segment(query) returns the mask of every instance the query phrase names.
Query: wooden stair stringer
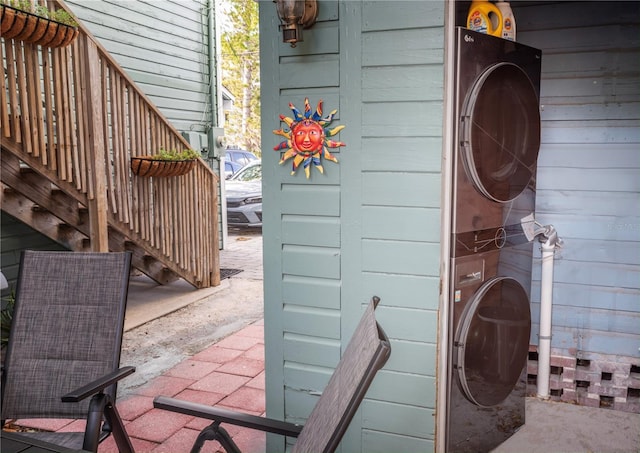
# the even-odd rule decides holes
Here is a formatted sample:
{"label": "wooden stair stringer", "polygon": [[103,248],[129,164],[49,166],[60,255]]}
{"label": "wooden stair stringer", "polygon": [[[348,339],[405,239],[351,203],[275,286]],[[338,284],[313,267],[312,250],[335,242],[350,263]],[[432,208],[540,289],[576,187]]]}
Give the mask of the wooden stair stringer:
{"label": "wooden stair stringer", "polygon": [[[89,246],[89,226],[86,213],[86,196],[75,190],[70,190],[71,184],[64,182],[58,186],[59,181],[51,181],[50,171],[41,172],[37,164],[31,167],[33,158],[25,160],[29,168],[22,167],[19,159],[14,152],[2,142],[2,160],[1,179],[3,184],[0,202],[4,211],[28,225],[32,228],[73,251],[87,250]],[[144,247],[127,233],[127,228],[110,219],[108,234],[110,251],[132,251],[132,265],[158,283],[164,285],[181,277],[196,287],[193,276],[188,275],[174,263],[150,247]],[[74,234],[68,230],[75,230]]]}
{"label": "wooden stair stringer", "polygon": [[89,238],[76,229],[72,228],[47,211],[38,209],[38,205],[10,187],[2,183],[0,194],[0,202],[2,205],[2,210],[52,240],[73,251],[89,251]]}

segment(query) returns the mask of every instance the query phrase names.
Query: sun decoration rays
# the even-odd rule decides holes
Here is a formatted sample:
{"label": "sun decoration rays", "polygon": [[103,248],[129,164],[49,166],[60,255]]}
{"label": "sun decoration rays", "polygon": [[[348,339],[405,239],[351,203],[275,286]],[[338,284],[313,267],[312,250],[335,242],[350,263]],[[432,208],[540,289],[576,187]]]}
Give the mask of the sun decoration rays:
{"label": "sun decoration rays", "polygon": [[292,170],[291,175],[295,174],[298,168],[302,163],[307,180],[310,176],[310,167],[315,166],[322,173],[324,172],[323,165],[323,158],[338,163],[337,158],[330,153],[328,148],[338,148],[346,145],[345,143],[328,139],[341,131],[346,126],[340,125],[332,129],[328,129],[337,111],[333,110],[327,117],[322,118],[322,99],[318,102],[316,110],[312,112],[308,98],[305,98],[305,107],[303,114],[290,102],[289,106],[293,114],[293,119],[279,114],[280,120],[289,126],[289,130],[282,129],[274,130],[274,134],[287,138],[273,148],[277,151],[286,150],[279,163],[282,164],[289,159],[293,158]]}

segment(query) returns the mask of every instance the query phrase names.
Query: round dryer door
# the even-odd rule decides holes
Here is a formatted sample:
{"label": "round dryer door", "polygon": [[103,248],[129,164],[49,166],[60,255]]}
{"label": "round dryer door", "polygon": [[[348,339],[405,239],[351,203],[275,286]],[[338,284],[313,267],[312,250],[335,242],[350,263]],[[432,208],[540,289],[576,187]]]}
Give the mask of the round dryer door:
{"label": "round dryer door", "polygon": [[498,277],[487,281],[480,287],[464,310],[456,332],[457,370],[460,386],[465,395],[471,402],[484,407],[495,406],[508,397],[518,382],[527,359],[531,325],[529,301],[526,291],[514,278]]}
{"label": "round dryer door", "polygon": [[534,173],[540,145],[540,117],[538,96],[530,80],[524,71],[513,63],[499,63],[486,70],[475,82],[466,99],[462,108],[460,135],[463,162],[468,175],[479,192],[495,202],[508,202],[514,199],[526,188]]}

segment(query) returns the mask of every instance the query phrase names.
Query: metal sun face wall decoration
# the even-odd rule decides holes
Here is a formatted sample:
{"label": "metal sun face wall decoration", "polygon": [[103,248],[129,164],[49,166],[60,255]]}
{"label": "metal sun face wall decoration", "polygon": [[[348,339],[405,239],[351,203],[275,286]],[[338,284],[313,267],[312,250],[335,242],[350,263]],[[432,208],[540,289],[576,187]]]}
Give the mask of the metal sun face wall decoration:
{"label": "metal sun face wall decoration", "polygon": [[327,117],[322,118],[322,99],[318,102],[316,110],[312,112],[308,98],[305,98],[305,106],[303,114],[290,102],[289,106],[293,114],[293,119],[279,114],[280,120],[289,126],[289,130],[282,129],[274,130],[274,134],[282,136],[287,139],[274,147],[274,151],[286,150],[279,163],[282,164],[289,159],[293,158],[292,170],[291,175],[295,174],[298,168],[302,162],[307,180],[310,176],[310,167],[315,166],[322,173],[324,172],[322,158],[338,163],[337,158],[330,153],[328,148],[338,148],[346,145],[345,143],[328,139],[344,129],[345,125],[340,125],[332,129],[328,129],[337,111],[333,110]]}

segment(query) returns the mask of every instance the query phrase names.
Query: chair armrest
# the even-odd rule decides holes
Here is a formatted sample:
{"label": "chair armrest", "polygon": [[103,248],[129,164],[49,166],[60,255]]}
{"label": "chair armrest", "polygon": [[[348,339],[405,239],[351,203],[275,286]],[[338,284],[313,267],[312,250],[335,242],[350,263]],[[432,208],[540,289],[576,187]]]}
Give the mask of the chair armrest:
{"label": "chair armrest", "polygon": [[90,396],[100,392],[127,376],[135,372],[135,367],[131,366],[127,366],[103,376],[84,386],[68,393],[62,397],[62,402],[78,402]]}
{"label": "chair armrest", "polygon": [[282,421],[229,410],[162,396],[159,396],[154,399],[154,407],[157,408],[185,414],[220,422],[276,434],[293,437],[298,437],[303,427],[302,425]]}

